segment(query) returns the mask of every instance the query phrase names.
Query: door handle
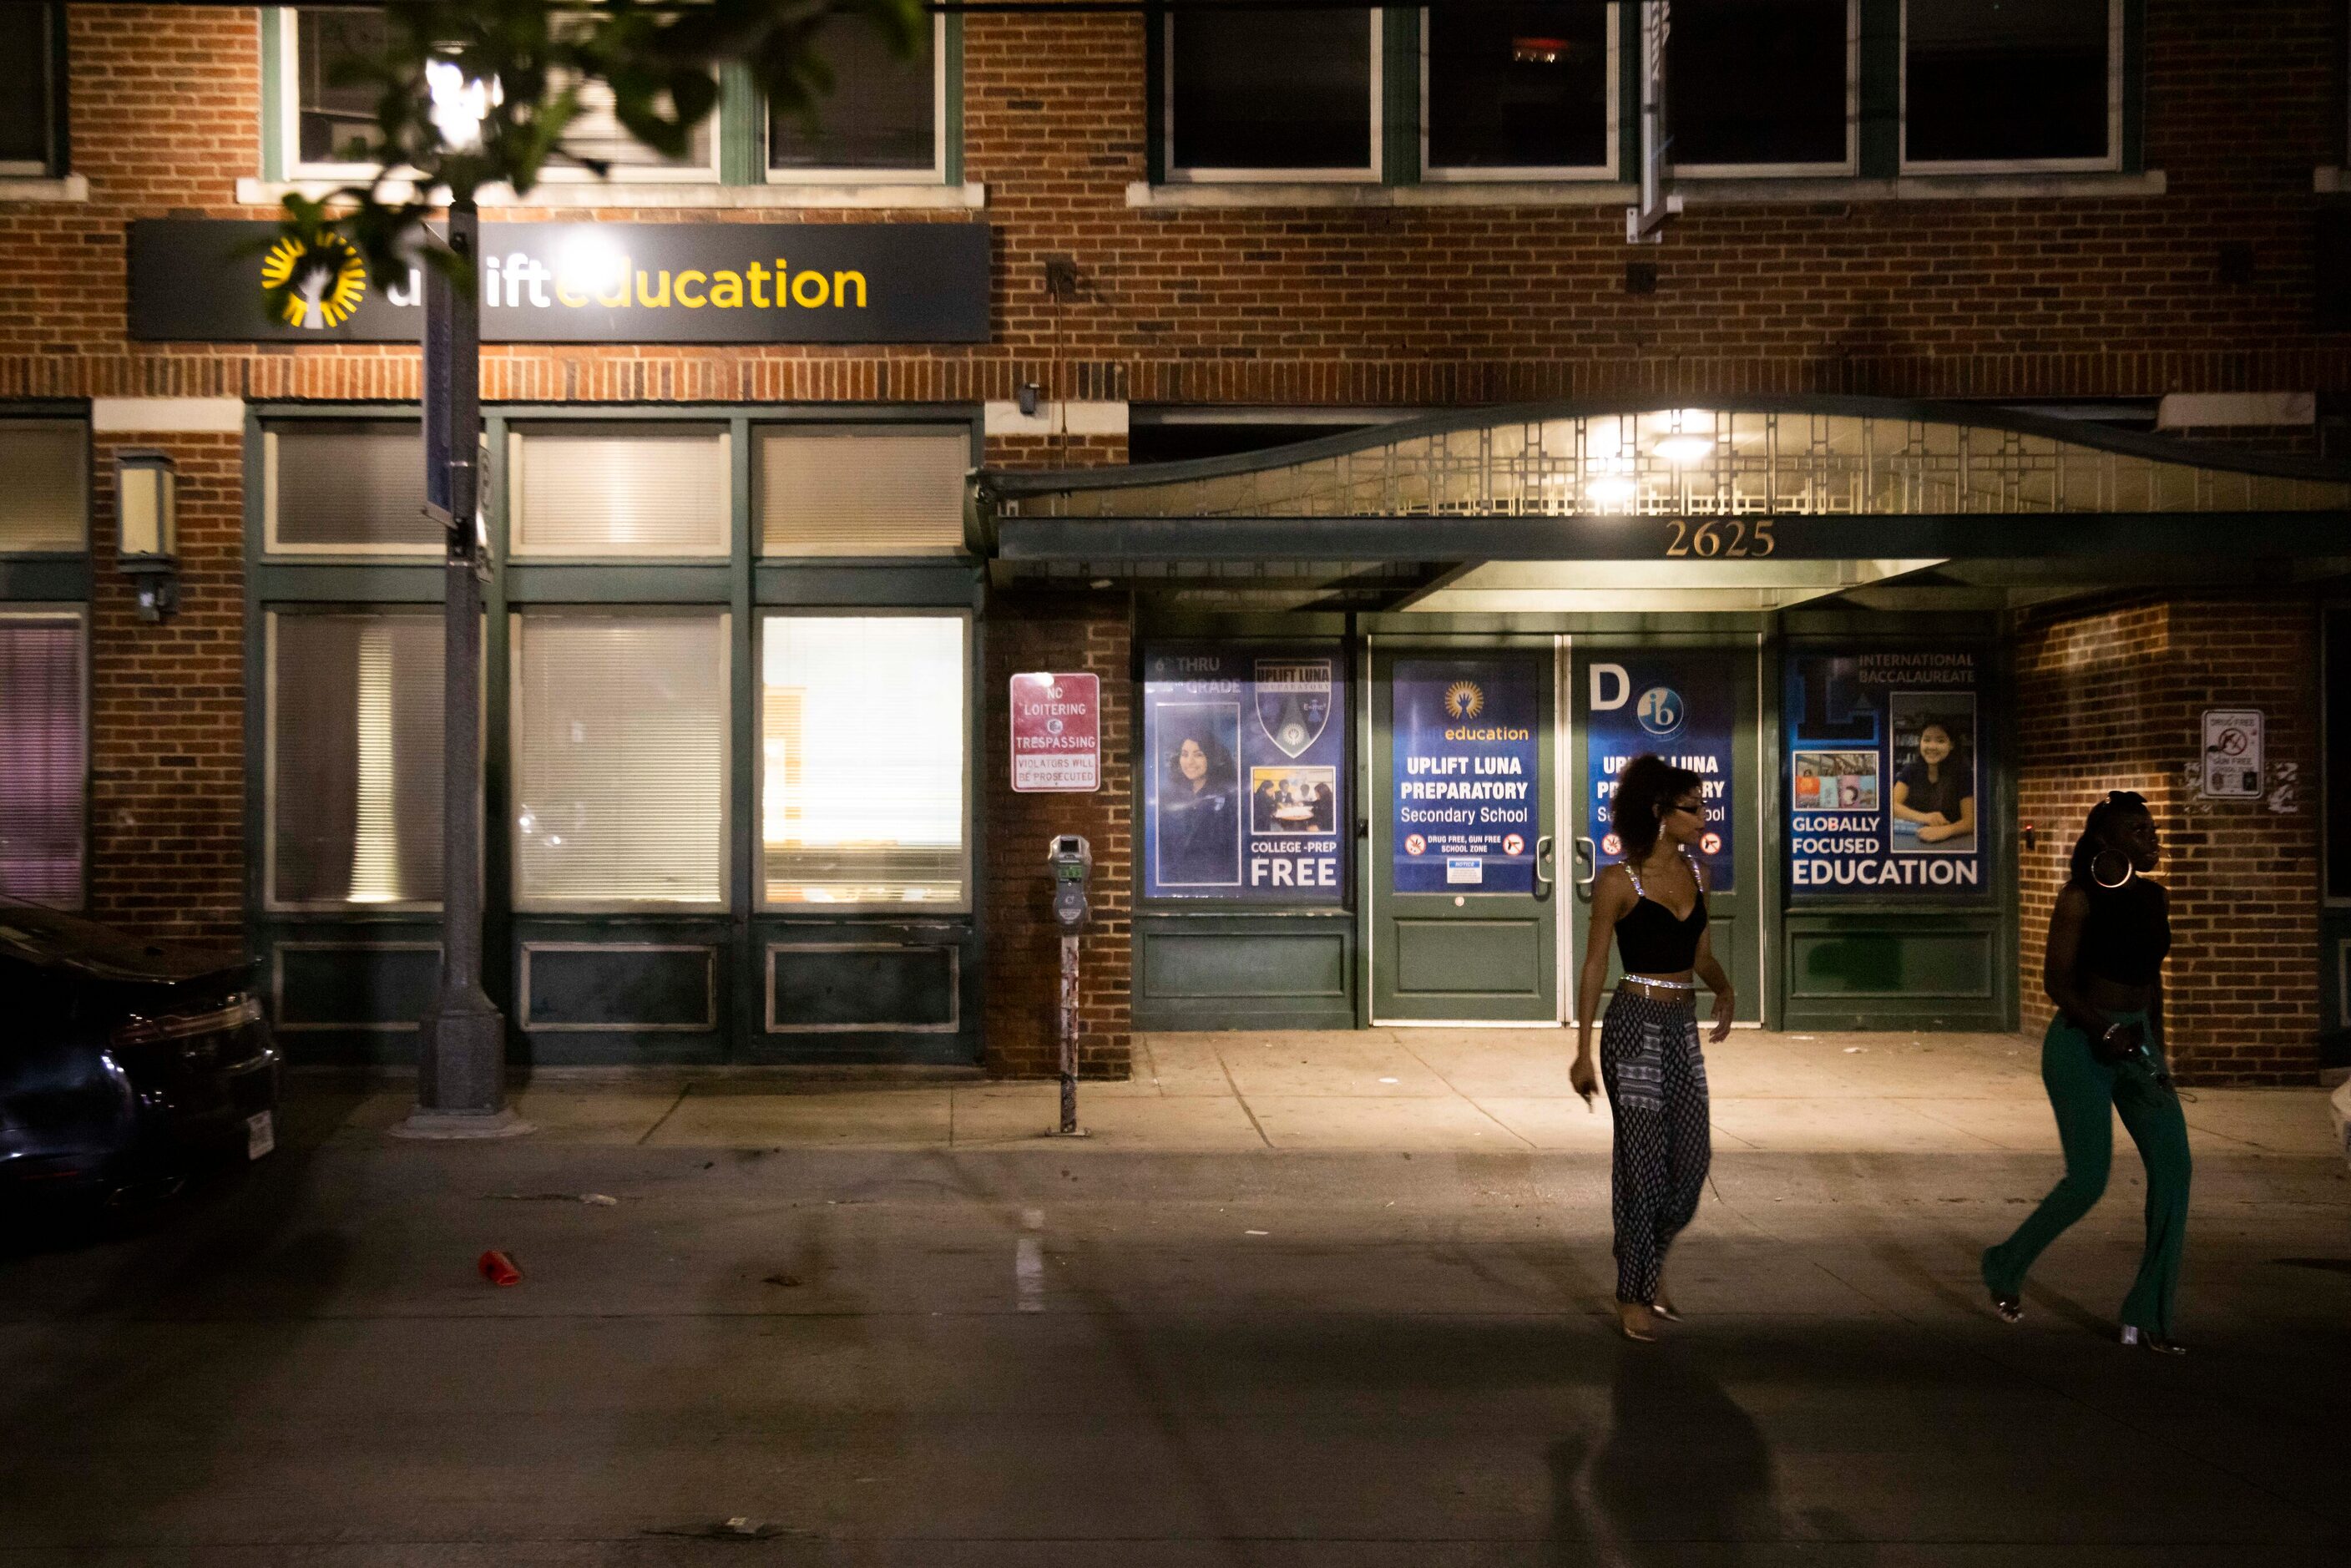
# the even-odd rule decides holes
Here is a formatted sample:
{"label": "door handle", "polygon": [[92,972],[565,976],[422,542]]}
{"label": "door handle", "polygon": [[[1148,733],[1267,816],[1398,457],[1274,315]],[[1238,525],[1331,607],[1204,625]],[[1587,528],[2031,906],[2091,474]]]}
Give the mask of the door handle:
{"label": "door handle", "polygon": [[1552,835],[1541,835],[1536,841],[1532,866],[1533,873],[1536,883],[1535,895],[1538,900],[1549,899],[1555,883],[1555,874],[1548,868],[1555,852],[1555,843]]}
{"label": "door handle", "polygon": [[1574,839],[1575,855],[1579,862],[1587,863],[1592,867],[1590,874],[1578,876],[1573,884],[1579,888],[1590,888],[1596,880],[1598,873],[1596,846],[1590,837],[1579,836]]}

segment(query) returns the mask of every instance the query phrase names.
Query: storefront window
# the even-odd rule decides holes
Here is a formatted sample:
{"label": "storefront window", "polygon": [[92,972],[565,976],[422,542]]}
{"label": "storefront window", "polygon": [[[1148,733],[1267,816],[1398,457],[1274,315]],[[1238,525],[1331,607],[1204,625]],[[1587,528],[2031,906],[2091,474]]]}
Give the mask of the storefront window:
{"label": "storefront window", "polygon": [[443,617],[434,609],[274,614],[269,625],[268,900],[273,908],[435,904],[442,895],[444,656]]}
{"label": "storefront window", "polygon": [[1791,899],[1857,894],[1902,897],[1982,897],[1991,890],[1987,873],[1991,783],[1986,759],[1992,716],[1982,707],[1982,660],[1976,651],[1910,649],[1792,655],[1786,664],[1782,714],[1787,748],[1789,883]]}
{"label": "storefront window", "polygon": [[2105,163],[2114,152],[2110,129],[2119,104],[2112,84],[2110,52],[2121,0],[2035,0],[2029,5],[2001,0],[1907,0],[1904,22],[1906,157],[1911,162],[2007,163],[2053,162]]}
{"label": "storefront window", "polygon": [[518,431],[512,439],[511,549],[517,557],[726,557],[730,547],[728,433],[693,425],[578,426]]}
{"label": "storefront window", "polygon": [[1711,5],[1675,7],[1667,46],[1667,103],[1673,162],[1683,172],[1712,167],[1759,171],[1849,162],[1849,86],[1855,24],[1852,0],[1718,0]]}
{"label": "storefront window", "polygon": [[915,904],[958,907],[967,904],[965,621],[952,616],[818,617],[773,615],[763,624],[760,774],[764,898],[768,904]]}
{"label": "storefront window", "polygon": [[932,430],[775,430],[759,437],[759,490],[762,551],[770,556],[869,557],[960,553],[965,548],[963,508],[966,476],[973,463],[969,428],[959,426]]}
{"label": "storefront window", "polygon": [[79,551],[88,549],[88,501],[89,441],[87,426],[78,421],[19,420],[0,422],[0,474],[7,477],[0,488],[0,551]]}
{"label": "storefront window", "polygon": [[78,907],[82,898],[87,749],[84,678],[84,620],[79,611],[67,610],[0,612],[0,895],[56,907]]}
{"label": "storefront window", "polygon": [[36,176],[53,172],[57,113],[51,78],[53,66],[52,32],[57,22],[57,8],[47,5],[10,4],[0,6],[0,174]]}
{"label": "storefront window", "polygon": [[277,553],[434,553],[442,547],[442,528],[424,514],[424,463],[421,425],[413,420],[292,422],[265,432],[265,522],[267,549]]}
{"label": "storefront window", "polygon": [[1577,4],[1543,4],[1431,9],[1425,13],[1426,32],[1427,162],[1431,171],[1488,169],[1519,171],[1605,170],[1612,108],[1610,41],[1615,26],[1615,7]]}
{"label": "storefront window", "polygon": [[1373,46],[1381,14],[1343,10],[1247,10],[1179,9],[1167,17],[1170,166],[1180,171],[1372,171],[1374,153],[1372,107],[1375,78]]}
{"label": "storefront window", "polygon": [[549,611],[524,612],[512,622],[515,898],[525,908],[592,908],[635,904],[723,906],[727,709],[727,616],[711,612]]}
{"label": "storefront window", "polygon": [[768,132],[768,162],[771,173],[788,179],[803,172],[932,172],[938,163],[939,24],[935,23],[915,55],[900,57],[874,27],[847,25],[827,29],[820,39],[821,56],[836,84],[810,118],[771,110]]}

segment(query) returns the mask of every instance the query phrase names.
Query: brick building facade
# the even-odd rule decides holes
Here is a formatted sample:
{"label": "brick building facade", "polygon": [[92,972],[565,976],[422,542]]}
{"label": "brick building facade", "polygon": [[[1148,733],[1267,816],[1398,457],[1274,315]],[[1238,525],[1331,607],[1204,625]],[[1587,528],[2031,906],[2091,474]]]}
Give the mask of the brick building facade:
{"label": "brick building facade", "polygon": [[[1442,81],[1372,66],[1371,151],[1360,171],[1186,168],[1193,56],[1165,12],[972,12],[940,23],[936,177],[811,176],[759,156],[768,128],[733,86],[709,170],[555,184],[487,219],[572,224],[982,224],[990,235],[984,342],[489,345],[482,395],[517,443],[567,417],[696,414],[749,445],[789,419],[967,428],[987,469],[1096,469],[1448,411],[1561,399],[1635,410],[1851,396],[2033,412],[2091,430],[2224,423],[2209,446],[2326,457],[2334,395],[2351,386],[2351,335],[2331,329],[2329,240],[2346,158],[2343,10],[2311,0],[2111,0],[2112,125],[2099,166],[1938,169],[1904,152],[1904,0],[1850,0],[1848,152],[1815,168],[1671,180],[1686,204],[1654,246],[1625,243],[1637,158],[1635,10],[1573,3],[1559,26],[1606,30],[1608,159],[1566,176],[1445,178]],[[2062,570],[1950,572],[1876,591],[1643,615],[1639,602],[1426,621],[1427,636],[1552,639],[1563,689],[1582,670],[1566,649],[1645,635],[1750,650],[1763,698],[1745,727],[1760,1019],[1886,1016],[1924,1024],[2037,1019],[2040,930],[2083,804],[2105,787],[2142,789],[2167,820],[2181,918],[2173,1010],[2182,1069],[2210,1082],[2307,1079],[2337,1009],[2323,883],[2322,571],[2228,583],[2139,559]],[[262,219],[302,180],[303,37],[295,14],[224,6],[14,6],[36,20],[54,125],[48,150],[0,173],[0,415],[87,428],[86,544],[0,558],[0,608],[81,606],[88,671],[83,906],[139,930],[251,941],[286,998],[313,976],[316,1010],[286,1036],[298,1051],[397,1058],[409,1037],[383,1030],[415,984],[383,957],[356,1002],[311,955],[342,942],[380,956],[429,946],[429,919],[367,929],[277,894],[270,615],[380,601],[356,560],[274,555],[263,540],[267,433],[326,415],[413,413],[415,350],[318,332],[308,341],[133,340],[129,235],[142,219]],[[827,925],[751,890],[768,844],[751,826],[764,727],[749,671],[718,727],[725,868],[692,929],[529,903],[492,869],[499,932],[553,975],[567,943],[707,949],[708,1019],[653,1009],[642,1033],[569,1014],[517,1034],[525,1059],[981,1060],[1007,1072],[1043,1070],[1053,1000],[1042,838],[1074,827],[1094,841],[1100,920],[1087,938],[1086,1070],[1123,1073],[1131,1024],[1270,1020],[1241,970],[1146,997],[1142,658],[1155,639],[1326,639],[1359,689],[1377,639],[1408,644],[1411,594],[1217,600],[1211,571],[1021,568],[950,550],[916,582],[872,561],[855,586],[745,543],[766,500],[734,492],[737,578],[707,605],[744,656],[787,612],[967,614],[972,626],[964,883],[946,923]],[[1983,939],[2006,946],[1963,1004],[1903,1009],[1922,972],[1786,897],[1780,662],[1809,649],[1911,646],[1930,638],[1982,651],[1985,777]],[[1104,687],[1104,789],[1093,797],[1016,796],[1005,787],[1005,679],[1032,668],[1097,672]],[[179,612],[144,622],[114,561],[113,457],[124,446],[167,452],[178,471]],[[2200,800],[2189,784],[2205,707],[2266,713],[2269,775],[2257,802]],[[856,992],[913,984],[886,950],[926,942],[960,943],[959,1000],[902,1033],[857,1021]],[[692,578],[568,580],[550,563],[516,573],[507,609],[693,599]],[[1163,899],[1156,932],[1216,931],[1236,963],[1294,929]],[[1376,1016],[1368,934],[1332,950],[1346,973],[1298,1017]],[[778,997],[772,967],[834,949],[873,950],[876,967]],[[1374,61],[1399,62],[1433,34],[1404,11],[1367,14]],[[1361,816],[1376,796],[1369,706],[1349,712]],[[844,1033],[777,1034],[778,1006],[843,1009]],[[1369,921],[1369,847],[1352,852],[1343,907]],[[1806,1004],[1801,965],[1866,977]],[[519,958],[501,999],[521,1019],[532,972]],[[1461,565],[1432,520],[1420,566]],[[493,801],[513,806],[507,761],[493,760]],[[1512,39],[1520,64],[1552,40]]]}

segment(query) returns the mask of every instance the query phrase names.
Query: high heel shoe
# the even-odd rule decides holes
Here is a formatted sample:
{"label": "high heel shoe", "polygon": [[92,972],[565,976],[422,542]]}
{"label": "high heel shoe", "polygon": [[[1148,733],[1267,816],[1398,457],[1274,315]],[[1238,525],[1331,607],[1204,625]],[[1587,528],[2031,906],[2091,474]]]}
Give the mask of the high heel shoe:
{"label": "high heel shoe", "polygon": [[1654,1332],[1651,1309],[1645,1303],[1619,1301],[1618,1308],[1620,1330],[1626,1339],[1641,1343],[1654,1343],[1656,1337]]}
{"label": "high heel shoe", "polygon": [[1648,1303],[1650,1312],[1657,1318],[1667,1322],[1678,1323],[1683,1321],[1683,1317],[1667,1298],[1661,1293]]}
{"label": "high heel shoe", "polygon": [[1994,1292],[1991,1299],[1995,1312],[2003,1322],[2012,1324],[2019,1322],[2023,1315],[2021,1297],[2013,1294],[2005,1295]]}
{"label": "high heel shoe", "polygon": [[2143,1330],[2136,1325],[2123,1324],[2120,1330],[2120,1342],[2123,1345],[2142,1348],[2157,1354],[2173,1356],[2185,1356],[2189,1348],[2178,1342],[2169,1340]]}

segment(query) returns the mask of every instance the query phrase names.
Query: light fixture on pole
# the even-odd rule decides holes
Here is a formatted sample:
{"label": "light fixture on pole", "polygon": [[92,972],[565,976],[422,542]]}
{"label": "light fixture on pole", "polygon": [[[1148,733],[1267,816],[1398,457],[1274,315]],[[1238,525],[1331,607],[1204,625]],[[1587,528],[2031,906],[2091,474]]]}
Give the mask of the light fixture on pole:
{"label": "light fixture on pole", "polygon": [[133,579],[141,618],[159,622],[177,609],[176,467],[171,455],[150,448],[120,451],[115,459],[119,570]]}

